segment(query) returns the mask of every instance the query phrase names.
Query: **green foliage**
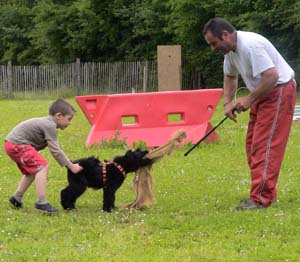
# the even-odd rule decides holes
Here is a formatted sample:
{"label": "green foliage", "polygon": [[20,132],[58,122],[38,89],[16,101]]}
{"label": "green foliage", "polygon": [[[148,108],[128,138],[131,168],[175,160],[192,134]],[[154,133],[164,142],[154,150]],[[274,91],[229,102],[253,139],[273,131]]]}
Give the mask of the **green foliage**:
{"label": "green foliage", "polygon": [[[125,138],[121,139],[120,136],[120,131],[116,131],[114,135],[111,139],[107,140],[108,139],[103,138],[99,144],[94,144],[90,146],[93,150],[102,150],[108,147],[110,148],[114,148],[118,149],[122,148],[123,149],[128,149],[126,142],[127,139]],[[145,141],[134,141],[132,147],[134,149],[146,149],[147,147]]]}
{"label": "green foliage", "polygon": [[[300,6],[299,1],[294,0],[290,1],[284,0],[278,0],[268,1],[264,0],[256,1],[226,1],[226,5],[218,12],[225,14],[228,19],[240,30],[250,31],[254,31],[263,35],[271,41],[294,69],[297,75],[300,68],[300,47],[299,43],[300,39],[299,32],[300,18]],[[239,10],[238,16],[235,10]]]}
{"label": "green foliage", "polygon": [[147,145],[145,141],[137,141],[133,142],[133,146],[132,144],[133,149],[139,149],[137,148],[142,149],[147,149]]}
{"label": "green foliage", "polygon": [[126,148],[126,138],[122,139],[120,139],[120,131],[116,131],[114,135],[115,136],[108,140],[104,138],[103,138],[99,145],[92,145],[92,147],[95,147],[100,149],[104,149],[105,147],[120,148]]}
{"label": "green foliage", "polygon": [[34,56],[35,55],[35,51],[32,46],[28,34],[32,29],[33,25],[31,19],[31,10],[24,6],[5,5],[1,4],[0,7],[0,36],[1,40],[0,51],[0,63],[6,63],[10,60],[15,62],[16,61],[20,63],[35,63],[36,60]]}
{"label": "green foliage", "polygon": [[34,7],[33,12],[35,13],[34,22],[37,26],[32,30],[30,35],[35,46],[41,52],[40,61],[43,63],[62,63],[73,62],[76,57],[80,57],[84,60],[93,60],[92,54],[93,48],[95,49],[96,40],[92,38],[97,34],[96,30],[98,25],[96,16],[90,8],[91,4],[90,1],[76,1],[70,5],[55,4],[50,0],[43,1],[40,1],[39,4]]}
{"label": "green foliage", "polygon": [[168,32],[174,34],[174,42],[182,45],[183,55],[185,63],[190,66],[199,70],[202,74],[204,79],[203,84],[209,87],[218,87],[222,86],[222,80],[223,76],[222,65],[223,55],[212,53],[202,34],[202,29],[205,23],[211,18],[215,16],[215,10],[220,3],[217,1],[213,2],[209,1],[202,1],[192,0],[188,1],[176,0],[174,1],[170,1],[169,4],[171,11],[168,17]]}
{"label": "green foliage", "polygon": [[144,1],[140,1],[130,2],[127,7],[119,6],[114,12],[119,21],[120,21],[126,25],[126,31],[124,35],[124,42],[119,45],[119,49],[125,51],[125,59],[152,59],[156,57],[157,45],[162,45],[173,44],[172,39],[172,33],[166,32],[167,20],[167,16],[169,12],[166,2],[157,0],[153,1],[146,0]]}
{"label": "green foliage", "polygon": [[220,87],[223,81],[222,62],[223,56],[211,52],[202,35],[202,28],[209,19],[216,16],[224,17],[233,23],[238,30],[254,31],[263,35],[270,39],[295,70],[297,80],[300,69],[300,5],[298,0],[260,0],[256,1],[248,0],[206,0],[202,1],[194,0],[170,0],[166,1],[152,0],[138,0],[134,1],[124,0],[61,0],[19,1],[15,0],[6,2],[0,5],[0,63],[6,63],[10,60],[15,64],[71,63],[78,57],[83,61],[155,60],[158,45],[181,45],[184,66],[196,69],[201,72],[203,85],[207,87]]}

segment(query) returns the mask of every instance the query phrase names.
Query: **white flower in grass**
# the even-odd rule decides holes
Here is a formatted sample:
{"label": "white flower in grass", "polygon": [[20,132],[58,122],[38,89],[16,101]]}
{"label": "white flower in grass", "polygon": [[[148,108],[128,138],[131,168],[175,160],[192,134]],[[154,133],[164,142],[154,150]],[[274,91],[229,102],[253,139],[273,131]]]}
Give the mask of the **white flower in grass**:
{"label": "white flower in grass", "polygon": [[281,217],[285,215],[283,211],[281,211],[277,214],[274,214],[275,217]]}

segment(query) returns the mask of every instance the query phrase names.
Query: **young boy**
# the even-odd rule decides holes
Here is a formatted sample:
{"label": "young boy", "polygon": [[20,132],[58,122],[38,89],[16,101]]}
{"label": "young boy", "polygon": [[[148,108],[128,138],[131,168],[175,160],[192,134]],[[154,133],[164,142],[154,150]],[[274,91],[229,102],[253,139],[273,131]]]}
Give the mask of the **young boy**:
{"label": "young boy", "polygon": [[49,114],[47,117],[33,118],[20,123],[7,135],[4,146],[7,154],[17,165],[23,175],[20,181],[17,189],[14,195],[9,200],[10,204],[16,208],[23,208],[22,198],[25,192],[34,180],[36,185],[37,202],[34,207],[38,210],[51,214],[57,213],[57,209],[51,206],[46,199],[46,183],[48,171],[48,162],[37,152],[48,146],[49,149],[54,158],[61,166],[65,166],[74,173],[79,173],[82,169],[78,164],[74,164],[69,160],[60,147],[57,140],[57,128],[63,130],[69,126],[76,111],[69,103],[61,99],[57,99],[49,108]]}

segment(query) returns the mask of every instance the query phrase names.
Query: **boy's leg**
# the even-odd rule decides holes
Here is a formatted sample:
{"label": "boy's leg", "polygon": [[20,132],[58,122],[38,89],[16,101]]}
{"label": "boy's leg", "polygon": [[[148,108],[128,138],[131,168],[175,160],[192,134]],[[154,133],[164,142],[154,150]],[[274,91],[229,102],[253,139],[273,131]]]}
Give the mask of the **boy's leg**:
{"label": "boy's leg", "polygon": [[[8,201],[12,204],[17,207],[22,207],[21,198],[22,200],[23,195],[28,188],[35,179],[37,180],[36,185],[36,190],[38,197],[43,203],[47,203],[45,198],[47,173],[48,173],[48,164],[46,160],[37,152],[37,150],[30,145],[22,145],[14,144],[6,140],[4,147],[7,154],[11,159],[15,161],[18,167],[23,175],[19,183],[16,194]],[[15,199],[18,198],[19,200]]]}
{"label": "boy's leg", "polygon": [[18,202],[22,202],[22,198],[24,194],[30,185],[31,185],[35,178],[35,175],[22,175],[22,177],[20,181],[17,189],[14,195],[14,197]]}
{"label": "boy's leg", "polygon": [[35,180],[37,199],[37,203],[40,204],[45,204],[47,203],[46,198],[46,187],[48,170],[49,170],[48,166],[46,166],[38,172],[35,176]]}
{"label": "boy's leg", "polygon": [[37,173],[36,172],[35,179],[36,189],[37,197],[37,201],[35,205],[35,208],[41,211],[49,214],[53,214],[57,213],[58,210],[50,205],[46,199],[46,188],[48,169],[48,165],[44,167]]}

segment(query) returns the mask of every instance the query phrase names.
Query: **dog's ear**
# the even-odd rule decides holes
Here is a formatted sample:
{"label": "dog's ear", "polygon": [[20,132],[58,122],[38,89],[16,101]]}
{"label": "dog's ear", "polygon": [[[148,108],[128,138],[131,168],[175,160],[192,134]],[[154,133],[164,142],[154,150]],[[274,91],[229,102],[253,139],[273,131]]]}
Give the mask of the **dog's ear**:
{"label": "dog's ear", "polygon": [[143,156],[144,156],[150,152],[147,150],[143,150],[145,151],[141,151],[142,155]]}
{"label": "dog's ear", "polygon": [[142,158],[140,162],[140,166],[143,167],[141,166],[145,166],[153,164],[153,161],[151,159],[147,158]]}
{"label": "dog's ear", "polygon": [[145,166],[153,164],[153,160],[146,157],[144,156],[146,155],[150,152],[147,150],[145,150],[143,151],[142,152],[141,166]]}
{"label": "dog's ear", "polygon": [[130,150],[127,151],[127,152],[131,151],[130,152],[135,154],[138,155],[142,155],[143,156],[147,154],[148,153],[150,152],[148,150],[144,150],[139,148],[135,149],[134,151]]}
{"label": "dog's ear", "polygon": [[130,149],[131,150],[127,150],[125,154],[125,155],[129,155],[132,154],[132,150]]}
{"label": "dog's ear", "polygon": [[146,166],[152,164],[152,160],[145,157],[144,156],[150,152],[148,150],[144,150],[139,149],[135,150],[135,154],[136,152],[139,157],[139,166]]}

